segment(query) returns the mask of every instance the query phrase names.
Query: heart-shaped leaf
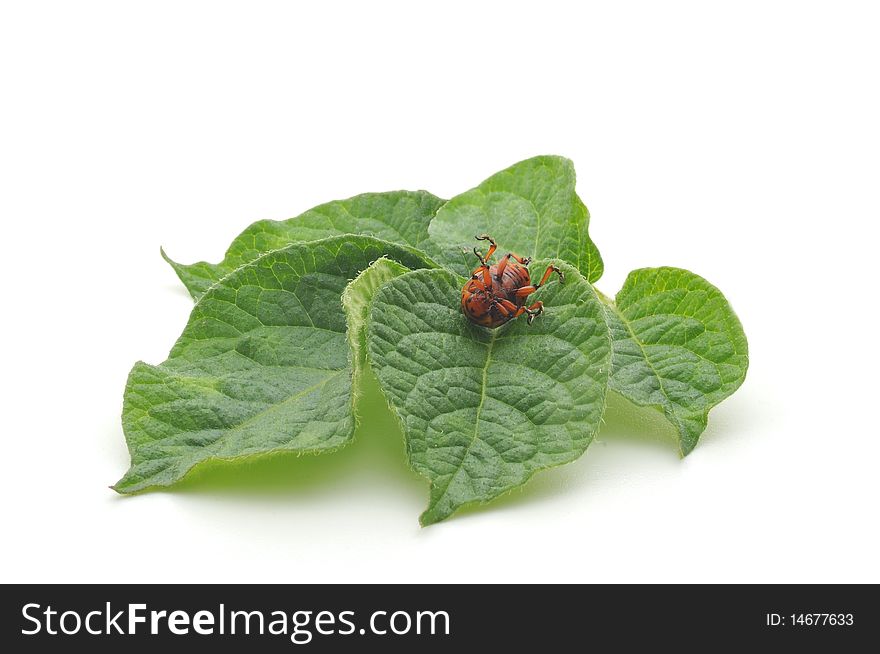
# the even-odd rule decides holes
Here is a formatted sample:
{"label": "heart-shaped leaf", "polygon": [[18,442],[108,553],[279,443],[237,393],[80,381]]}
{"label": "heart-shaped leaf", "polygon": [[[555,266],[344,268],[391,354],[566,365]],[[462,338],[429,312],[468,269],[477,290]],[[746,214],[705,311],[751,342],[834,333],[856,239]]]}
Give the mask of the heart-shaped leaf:
{"label": "heart-shaped leaf", "polygon": [[476,265],[472,251],[475,236],[488,233],[497,241],[501,254],[510,251],[524,257],[562,259],[573,265],[591,282],[598,280],[603,271],[602,259],[588,232],[590,214],[575,192],[575,172],[571,160],[556,156],[539,156],[518,163],[494,175],[475,188],[456,196],[439,209],[429,227],[430,236],[440,249],[436,256],[440,262],[460,275],[469,275]]}
{"label": "heart-shaped leaf", "polygon": [[347,443],[353,432],[352,367],[360,361],[350,353],[341,296],[347,284],[379,257],[389,257],[412,269],[432,264],[417,251],[368,237],[346,236],[293,245],[274,251],[240,267],[209,288],[194,307],[187,325],[166,361],[156,367],[139,361],[130,373],[124,397],[123,426],[132,461],[130,469],[114,488],[123,494],[175,483],[197,464],[211,458],[230,459],[282,450],[312,453],[333,450]]}
{"label": "heart-shaped leaf", "polygon": [[427,252],[431,250],[428,234],[428,223],[444,201],[425,191],[394,191],[383,193],[368,193],[318,206],[294,218],[280,221],[262,220],[252,224],[233,240],[223,260],[217,264],[202,262],[191,264],[178,264],[162,253],[194,298],[198,299],[210,286],[240,266],[253,260],[267,252],[284,247],[292,243],[310,241],[347,234],[371,236],[394,243],[420,249]]}
{"label": "heart-shaped leaf", "polygon": [[607,316],[613,340],[613,370],[610,387],[637,405],[657,407],[678,430],[681,455],[685,455],[692,451],[706,426],[710,409],[734,392],[744,381],[748,365],[748,347],[741,323],[722,293],[702,277],[683,269],[664,267],[634,270],[613,302],[607,301]]}
{"label": "heart-shaped leaf", "polygon": [[[431,481],[430,502],[420,521],[426,525],[445,519],[462,505],[489,500],[526,482],[538,470],[572,461],[583,453],[600,425],[611,362],[610,339],[602,307],[591,285],[572,267],[562,263],[566,283],[550,282],[528,299],[544,301],[546,311],[530,326],[521,318],[494,330],[472,325],[459,309],[463,279],[445,270],[424,270],[407,273],[383,285],[375,295],[368,332],[369,358],[382,388],[403,425],[411,467]],[[531,264],[535,271],[544,269],[547,261]]]}

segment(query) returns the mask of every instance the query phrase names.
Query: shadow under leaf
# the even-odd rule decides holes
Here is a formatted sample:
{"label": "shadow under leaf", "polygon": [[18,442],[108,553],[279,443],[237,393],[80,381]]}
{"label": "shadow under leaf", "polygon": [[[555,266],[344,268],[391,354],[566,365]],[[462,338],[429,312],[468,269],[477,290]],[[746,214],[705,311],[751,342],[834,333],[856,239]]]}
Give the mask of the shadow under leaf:
{"label": "shadow under leaf", "polygon": [[650,407],[639,407],[613,391],[607,394],[607,403],[602,425],[591,446],[582,457],[568,464],[540,471],[524,485],[486,503],[464,506],[456,513],[456,517],[464,517],[490,510],[513,508],[555,497],[563,493],[579,489],[602,481],[595,475],[591,474],[593,466],[588,458],[595,448],[605,445],[632,443],[647,446],[671,457],[678,458],[676,432],[660,411]]}

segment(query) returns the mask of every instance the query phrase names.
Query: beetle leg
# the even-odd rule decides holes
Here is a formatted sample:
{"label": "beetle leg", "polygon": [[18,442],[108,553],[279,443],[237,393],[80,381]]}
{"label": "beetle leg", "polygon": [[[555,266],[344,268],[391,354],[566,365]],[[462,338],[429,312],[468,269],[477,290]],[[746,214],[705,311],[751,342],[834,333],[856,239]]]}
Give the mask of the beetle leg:
{"label": "beetle leg", "polygon": [[560,279],[560,283],[564,283],[564,275],[558,267],[554,265],[550,265],[546,270],[543,275],[540,281],[536,286],[536,288],[539,288],[546,283],[551,274],[554,272],[558,274]]}
{"label": "beetle leg", "polygon": [[507,266],[511,256],[510,252],[500,259],[500,260],[497,266],[496,273],[496,279],[500,281]]}
{"label": "beetle leg", "polygon": [[508,317],[514,314],[513,317],[519,316],[519,308],[509,300],[505,299],[495,299],[494,305],[503,316]]}
{"label": "beetle leg", "polygon": [[490,247],[487,253],[484,258],[474,247],[475,253],[484,265],[486,265],[486,261],[490,258],[497,248],[495,241],[491,237],[486,234],[479,236],[474,237],[478,240],[486,240],[490,242]]}
{"label": "beetle leg", "polygon": [[509,252],[501,258],[498,264],[496,275],[496,280],[501,280],[504,272],[511,258],[523,265],[528,265],[530,261],[530,258],[522,258],[515,254]]}
{"label": "beetle leg", "polygon": [[560,269],[554,265],[550,265],[547,269],[538,284],[525,286],[520,288],[515,291],[515,298],[523,298],[533,293],[546,283],[547,280],[554,271],[560,276],[560,282],[564,281],[564,276]]}
{"label": "beetle leg", "polygon": [[518,307],[512,302],[506,299],[497,299],[494,305],[504,316],[514,319],[524,314],[528,314],[528,324],[531,324],[535,316],[543,312],[543,303],[539,301],[528,307],[524,306]]}
{"label": "beetle leg", "polygon": [[514,294],[516,298],[523,298],[528,296],[536,291],[538,287],[534,285],[527,285],[520,288],[516,290]]}
{"label": "beetle leg", "polygon": [[489,266],[484,263],[484,264],[476,269],[473,274],[471,279],[477,283],[481,290],[486,291],[492,288],[492,283]]}
{"label": "beetle leg", "polygon": [[528,313],[527,323],[531,325],[535,317],[543,312],[544,306],[542,302],[538,301],[529,307],[523,307],[524,312]]}

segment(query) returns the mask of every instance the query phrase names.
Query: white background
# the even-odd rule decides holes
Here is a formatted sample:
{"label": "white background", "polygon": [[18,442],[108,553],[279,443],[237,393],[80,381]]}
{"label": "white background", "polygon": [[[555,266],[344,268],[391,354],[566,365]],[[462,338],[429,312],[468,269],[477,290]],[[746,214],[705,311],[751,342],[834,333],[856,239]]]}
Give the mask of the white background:
{"label": "white background", "polygon": [[[662,3],[449,2],[425,3],[5,2],[0,13],[0,210],[2,220],[2,528],[0,581],[313,581],[587,581],[880,582],[877,471],[880,460],[876,259],[880,172],[879,19],[875,3]],[[129,464],[119,419],[124,381],[133,361],[161,362],[185,323],[192,303],[158,252],[161,243],[179,261],[218,260],[235,233],[257,218],[287,218],[319,203],[366,191],[425,188],[449,198],[518,160],[547,152],[569,156],[578,166],[578,190],[592,212],[591,231],[607,262],[599,288],[613,295],[631,268],[668,264],[696,271],[723,289],[746,326],[752,362],[744,387],[712,412],[709,427],[694,454],[680,461],[672,441],[634,436],[641,420],[612,411],[598,441],[574,464],[541,474],[522,491],[428,529],[417,526],[428,487],[405,467],[402,442],[381,442],[384,424],[340,454],[274,466],[253,464],[238,477],[208,474],[179,490],[121,499],[109,489]]]}

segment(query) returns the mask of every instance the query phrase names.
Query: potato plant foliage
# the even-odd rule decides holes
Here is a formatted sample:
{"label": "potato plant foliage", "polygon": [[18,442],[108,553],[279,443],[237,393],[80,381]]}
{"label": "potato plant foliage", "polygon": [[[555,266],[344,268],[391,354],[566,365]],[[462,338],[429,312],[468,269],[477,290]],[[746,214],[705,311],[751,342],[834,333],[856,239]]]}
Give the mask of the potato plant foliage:
{"label": "potato plant foliage", "polygon": [[[122,421],[132,467],[112,488],[126,494],[173,485],[200,463],[213,459],[233,460],[285,451],[313,454],[330,452],[350,442],[357,417],[358,390],[364,368],[371,366],[403,431],[409,465],[430,483],[429,503],[420,520],[425,526],[445,519],[463,506],[486,502],[525,483],[535,472],[572,461],[583,454],[599,429],[609,391],[661,412],[676,430],[681,455],[691,453],[706,427],[710,410],[742,385],[748,365],[747,342],[740,322],[723,294],[706,280],[686,270],[668,267],[633,270],[613,301],[592,287],[604,271],[601,255],[589,235],[589,212],[575,191],[574,165],[564,157],[540,156],[516,164],[446,202],[425,191],[370,193],[325,204],[285,221],[257,221],[235,238],[221,263],[178,264],[163,254],[196,301],[184,330],[164,363],[136,363],[124,391]],[[547,283],[529,299],[542,301],[546,310],[529,326],[523,316],[492,330],[469,322],[460,308],[461,288],[477,264],[474,236],[490,232],[502,248],[533,259],[532,273],[553,263],[565,273],[565,283]]]}

